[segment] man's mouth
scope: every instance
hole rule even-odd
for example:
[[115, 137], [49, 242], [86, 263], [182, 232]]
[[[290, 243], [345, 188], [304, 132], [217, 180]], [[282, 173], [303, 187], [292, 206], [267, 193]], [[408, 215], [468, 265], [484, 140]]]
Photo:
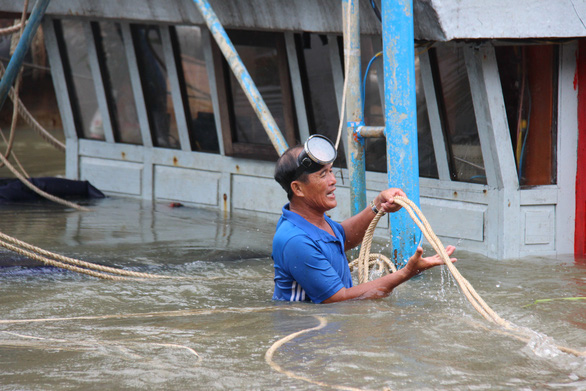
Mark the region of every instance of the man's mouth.
[[334, 195], [335, 189], [333, 189], [333, 190], [327, 193], [326, 196], [329, 198], [335, 198], [335, 193]]

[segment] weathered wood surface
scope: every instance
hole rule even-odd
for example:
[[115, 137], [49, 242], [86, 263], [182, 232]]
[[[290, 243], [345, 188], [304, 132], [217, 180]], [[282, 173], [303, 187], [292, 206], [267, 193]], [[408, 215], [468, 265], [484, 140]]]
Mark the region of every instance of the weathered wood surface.
[[[495, 0], [473, 1], [449, 0], [414, 0], [413, 7], [415, 26], [415, 39], [445, 41], [457, 39], [504, 38], [566, 38], [586, 36], [586, 2], [579, 0]], [[226, 28], [260, 29], [330, 33], [342, 33], [341, 0], [210, 0], [211, 5]], [[52, 0], [47, 11], [48, 15], [91, 18], [108, 18], [133, 21], [156, 21], [164, 23], [197, 24], [205, 23], [191, 0], [170, 0], [163, 2], [155, 0]], [[375, 34], [380, 32], [380, 24], [371, 9], [369, 1], [361, 1], [361, 33]], [[25, 0], [0, 0], [0, 11], [21, 12]]]

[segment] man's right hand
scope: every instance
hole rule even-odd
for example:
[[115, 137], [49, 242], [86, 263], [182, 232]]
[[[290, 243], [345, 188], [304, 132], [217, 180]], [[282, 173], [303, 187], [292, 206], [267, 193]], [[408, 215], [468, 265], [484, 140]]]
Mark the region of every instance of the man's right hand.
[[[409, 261], [405, 267], [410, 275], [415, 275], [435, 266], [443, 265], [445, 263], [442, 259], [439, 254], [429, 257], [422, 257], [423, 253], [422, 247], [418, 247], [414, 255], [410, 257]], [[455, 246], [450, 245], [446, 247], [447, 256], [451, 256], [455, 250]], [[455, 258], [449, 258], [452, 263], [458, 260]]]

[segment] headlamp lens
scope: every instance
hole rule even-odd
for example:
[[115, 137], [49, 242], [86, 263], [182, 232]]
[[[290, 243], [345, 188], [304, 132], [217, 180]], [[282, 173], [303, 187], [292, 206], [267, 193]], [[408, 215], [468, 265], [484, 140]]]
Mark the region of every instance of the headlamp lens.
[[295, 173], [294, 180], [296, 179], [304, 172], [312, 173], [317, 171], [327, 164], [333, 163], [333, 162], [337, 156], [337, 152], [332, 142], [327, 137], [320, 135], [311, 135], [304, 144], [304, 150], [298, 155], [298, 167]]
[[337, 156], [337, 152], [334, 146], [330, 140], [323, 136], [319, 135], [313, 135], [306, 140], [304, 149], [307, 154], [313, 161], [322, 165], [328, 164], [333, 162]]

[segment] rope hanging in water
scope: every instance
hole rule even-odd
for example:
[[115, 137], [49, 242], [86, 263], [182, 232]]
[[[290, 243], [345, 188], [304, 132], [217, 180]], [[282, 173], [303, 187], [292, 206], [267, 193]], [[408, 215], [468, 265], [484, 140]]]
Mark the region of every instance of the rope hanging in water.
[[134, 278], [154, 278], [179, 279], [182, 277], [166, 276], [125, 270], [96, 264], [64, 256], [44, 250], [0, 232], [0, 246], [20, 254], [48, 265], [69, 270], [103, 279], [116, 280], [126, 280]]
[[[422, 232], [425, 237], [442, 260], [460, 287], [465, 296], [472, 305], [485, 319], [502, 327], [507, 330], [512, 332], [513, 336], [520, 338], [519, 333], [526, 337], [527, 333], [502, 318], [494, 311], [490, 307], [480, 296], [471, 285], [460, 273], [450, 260], [450, 258], [440, 240], [433, 231], [427, 220], [415, 203], [407, 198], [400, 196], [394, 196], [394, 202], [404, 208]], [[368, 281], [368, 269], [370, 265], [375, 264], [369, 260], [373, 254], [369, 254], [374, 229], [379, 220], [385, 213], [380, 210], [369, 226], [364, 237], [359, 257], [351, 263], [352, 267], [358, 265], [359, 269], [359, 277], [360, 283]], [[586, 356], [586, 352], [578, 351], [574, 349], [556, 345], [561, 351], [577, 356]], [[375, 257], [380, 256], [377, 253]]]
[[[510, 327], [509, 323], [496, 314], [484, 301], [464, 277], [459, 272], [453, 264], [443, 245], [431, 228], [425, 217], [415, 203], [407, 198], [400, 196], [394, 196], [394, 202], [404, 208], [422, 232], [428, 241], [442, 260], [456, 280], [465, 296], [473, 306], [485, 319], [504, 327]], [[359, 284], [368, 281], [368, 271], [371, 266], [382, 263], [379, 259], [381, 259], [386, 265], [388, 258], [381, 254], [369, 254], [372, 238], [376, 225], [385, 212], [379, 211], [370, 224], [365, 234], [362, 244], [359, 257], [350, 264], [351, 268], [358, 266]]]
[[478, 294], [471, 285], [459, 272], [450, 260], [449, 256], [439, 238], [436, 236], [426, 218], [414, 202], [404, 197], [398, 196], [394, 198], [395, 202], [405, 209], [416, 224], [421, 230], [424, 235], [436, 252], [442, 259], [450, 272], [456, 280], [462, 291], [466, 297], [476, 310], [486, 319], [490, 321], [506, 328], [511, 328], [510, 323], [503, 319], [490, 308]]

